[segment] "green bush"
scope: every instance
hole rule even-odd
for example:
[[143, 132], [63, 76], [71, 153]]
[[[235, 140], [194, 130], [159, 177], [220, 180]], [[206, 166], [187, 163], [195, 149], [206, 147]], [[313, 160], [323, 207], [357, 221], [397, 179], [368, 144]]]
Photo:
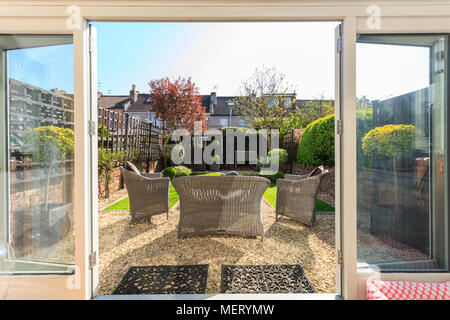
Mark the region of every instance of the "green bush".
[[422, 134], [420, 130], [416, 130], [413, 125], [386, 125], [381, 127], [377, 127], [367, 133], [362, 140], [362, 147], [363, 151], [366, 156], [375, 156], [389, 158], [391, 159], [403, 156], [409, 156], [415, 151], [415, 143]]
[[262, 177], [267, 178], [271, 180], [271, 183], [275, 184], [277, 179], [282, 179], [284, 178], [284, 174], [282, 171], [278, 171], [276, 172], [259, 172], [255, 175]]
[[176, 166], [174, 167], [176, 172], [176, 177], [185, 176], [190, 176], [192, 174], [192, 170], [184, 166]]
[[174, 167], [166, 167], [168, 168], [164, 168], [162, 171], [163, 176], [168, 177], [171, 179], [173, 179], [176, 175], [176, 171]]
[[288, 153], [286, 150], [279, 148], [280, 149], [275, 149], [271, 150], [268, 154], [269, 159], [279, 158], [279, 163], [286, 163], [288, 160]]
[[189, 176], [192, 174], [192, 170], [184, 166], [177, 166], [173, 167], [168, 167], [162, 170], [162, 173], [163, 175], [172, 179], [176, 177], [185, 176]]
[[331, 115], [319, 119], [309, 124], [303, 132], [299, 145], [297, 155], [297, 162], [302, 165], [311, 166], [325, 165], [330, 167], [334, 166], [335, 160], [335, 136], [334, 132], [335, 124], [335, 115]]

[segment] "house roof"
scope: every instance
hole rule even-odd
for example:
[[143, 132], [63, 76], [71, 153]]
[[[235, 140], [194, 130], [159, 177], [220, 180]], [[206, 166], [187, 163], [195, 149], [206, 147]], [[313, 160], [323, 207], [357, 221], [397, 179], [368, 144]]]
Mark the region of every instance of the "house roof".
[[105, 96], [103, 95], [99, 97], [98, 102], [98, 107], [101, 108], [120, 109], [122, 108], [124, 103], [128, 101], [129, 101], [129, 96]]
[[[130, 97], [125, 95], [115, 96], [100, 96], [98, 102], [98, 107], [117, 110], [118, 109], [131, 113], [138, 113], [151, 111], [151, 99], [149, 102], [150, 95], [148, 94], [139, 93], [137, 101], [135, 103], [131, 103]], [[229, 116], [231, 107], [228, 102], [238, 96], [216, 96], [217, 103], [214, 107], [214, 111], [213, 116]], [[210, 107], [211, 103], [211, 95], [201, 95], [201, 102], [203, 107], [206, 111], [206, 113], [211, 113]], [[295, 108], [302, 108], [306, 106], [307, 102], [312, 101], [317, 101], [325, 103], [333, 101], [329, 100], [296, 100]]]
[[[151, 101], [148, 100], [150, 96], [149, 94], [145, 94], [139, 93], [137, 101], [135, 103], [131, 103], [131, 100], [129, 96], [100, 96], [98, 100], [98, 108], [116, 109], [115, 110], [119, 109], [131, 113], [146, 112], [151, 111]], [[211, 95], [201, 95], [201, 104], [208, 114], [210, 107]], [[127, 106], [126, 111], [124, 110], [124, 106]]]
[[230, 114], [230, 107], [228, 104], [229, 100], [233, 100], [232, 99], [237, 97], [233, 96], [218, 96], [217, 99], [217, 104], [214, 109], [214, 115], [229, 116]]

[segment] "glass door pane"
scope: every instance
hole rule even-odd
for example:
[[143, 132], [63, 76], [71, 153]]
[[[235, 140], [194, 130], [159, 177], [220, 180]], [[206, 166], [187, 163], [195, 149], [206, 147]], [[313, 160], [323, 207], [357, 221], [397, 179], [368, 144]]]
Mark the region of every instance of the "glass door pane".
[[447, 107], [447, 35], [359, 35], [357, 47], [357, 152], [358, 224], [358, 267], [372, 268], [382, 272], [432, 272], [448, 270], [448, 230], [446, 156], [447, 131], [446, 127]]
[[74, 255], [73, 203], [74, 199], [73, 179], [74, 175], [74, 118], [73, 83], [73, 48], [71, 35], [0, 35], [0, 48], [2, 55], [1, 69], [3, 82], [0, 109], [6, 122], [0, 133], [2, 141], [1, 160], [5, 169], [1, 173], [4, 204], [0, 213], [0, 220], [3, 227], [0, 231], [0, 240], [10, 246], [15, 256], [13, 273], [73, 273]]

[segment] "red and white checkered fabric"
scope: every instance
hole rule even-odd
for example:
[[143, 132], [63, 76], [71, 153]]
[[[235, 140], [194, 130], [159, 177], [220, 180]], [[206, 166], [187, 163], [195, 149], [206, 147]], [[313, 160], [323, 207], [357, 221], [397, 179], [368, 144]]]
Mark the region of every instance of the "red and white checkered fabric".
[[450, 282], [438, 283], [425, 283], [402, 281], [384, 281], [372, 279], [367, 279], [367, 296], [368, 300], [450, 300]]

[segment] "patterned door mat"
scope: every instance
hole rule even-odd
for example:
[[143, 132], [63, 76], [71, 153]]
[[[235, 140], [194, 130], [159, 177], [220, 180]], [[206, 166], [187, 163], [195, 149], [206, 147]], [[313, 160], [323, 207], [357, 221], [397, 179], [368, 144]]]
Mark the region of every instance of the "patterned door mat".
[[221, 293], [315, 293], [316, 291], [304, 273], [300, 265], [252, 265], [244, 266], [222, 265]]
[[204, 294], [206, 290], [208, 271], [208, 265], [185, 265], [181, 266], [139, 266], [131, 267], [122, 279], [118, 286], [112, 294], [121, 294]]

